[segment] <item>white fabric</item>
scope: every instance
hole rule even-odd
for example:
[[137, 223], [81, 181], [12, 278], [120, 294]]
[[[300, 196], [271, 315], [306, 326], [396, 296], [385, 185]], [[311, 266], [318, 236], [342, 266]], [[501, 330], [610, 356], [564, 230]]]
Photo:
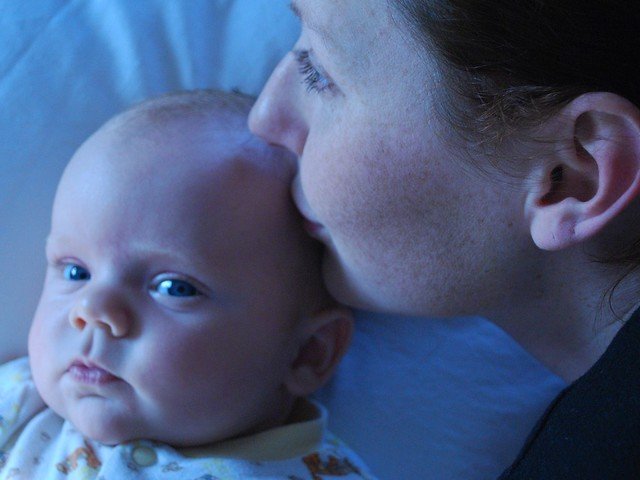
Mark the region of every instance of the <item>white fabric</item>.
[[[294, 42], [298, 32], [297, 21], [287, 8], [288, 0], [10, 0], [0, 2], [0, 274], [0, 360], [25, 353], [26, 335], [44, 274], [43, 247], [55, 185], [68, 158], [83, 140], [109, 117], [135, 101], [170, 90], [200, 87], [237, 88], [252, 95], [258, 93], [272, 68]], [[493, 479], [515, 454], [533, 421], [564, 383], [541, 366], [501, 331], [482, 319], [441, 320], [396, 318], [361, 313], [354, 345], [332, 386], [319, 395], [331, 410], [331, 429], [347, 441], [382, 479]]]
[[329, 428], [362, 456], [373, 473], [385, 479], [495, 479], [515, 458], [527, 435], [547, 405], [566, 383], [544, 368], [499, 328], [481, 318], [439, 319], [409, 318], [360, 312], [357, 317], [357, 334], [349, 354], [344, 360], [334, 381], [316, 396], [330, 411]]
[[[314, 480], [316, 475], [333, 473], [347, 480], [373, 480], [359, 458], [338, 440], [324, 430], [326, 415], [320, 406], [310, 403], [305, 407], [311, 417], [300, 423], [287, 425], [202, 449], [195, 455], [189, 450], [177, 450], [164, 444], [142, 440], [114, 446], [107, 446], [83, 437], [66, 421], [44, 406], [33, 384], [27, 358], [22, 358], [0, 366], [0, 480], [16, 478], [50, 480], [64, 478], [88, 480], [175, 479], [177, 474], [182, 479], [204, 480], [208, 479], [243, 480], [257, 479]], [[298, 437], [302, 444], [300, 453], [296, 444], [287, 444], [283, 437]]]

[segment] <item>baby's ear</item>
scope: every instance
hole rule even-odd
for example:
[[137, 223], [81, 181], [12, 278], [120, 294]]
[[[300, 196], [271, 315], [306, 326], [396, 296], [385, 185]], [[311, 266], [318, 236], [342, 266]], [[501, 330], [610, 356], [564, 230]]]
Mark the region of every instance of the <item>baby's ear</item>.
[[532, 172], [531, 185], [525, 208], [534, 242], [542, 249], [557, 250], [577, 244], [595, 235], [621, 213], [640, 193], [640, 111], [635, 105], [623, 98], [611, 93], [588, 93], [576, 98], [551, 119], [556, 148], [552, 162], [541, 166], [539, 170]]
[[347, 350], [350, 343], [354, 327], [353, 313], [348, 309], [343, 307], [331, 307], [311, 316], [304, 321], [299, 350], [295, 359], [291, 366], [285, 385], [291, 394], [298, 396], [306, 396], [314, 392], [322, 386], [330, 379], [341, 359]]

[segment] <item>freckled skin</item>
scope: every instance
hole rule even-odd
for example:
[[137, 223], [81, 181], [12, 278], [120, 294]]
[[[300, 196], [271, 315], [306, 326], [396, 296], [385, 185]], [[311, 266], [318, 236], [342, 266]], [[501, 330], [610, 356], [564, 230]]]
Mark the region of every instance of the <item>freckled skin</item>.
[[[450, 128], [434, 115], [440, 79], [436, 69], [416, 53], [418, 48], [398, 26], [385, 0], [362, 2], [348, 0], [317, 5], [307, 1], [297, 2], [304, 18], [301, 36], [293, 50], [306, 50], [335, 86], [322, 92], [305, 92], [293, 54], [283, 58], [253, 109], [249, 127], [269, 141], [288, 147], [299, 156], [299, 172], [294, 191], [305, 214], [324, 226], [322, 235], [329, 248], [324, 270], [329, 289], [342, 301], [364, 308], [416, 314], [444, 315], [491, 312], [502, 295], [516, 295], [523, 287], [523, 272], [534, 267], [535, 252], [522, 217], [524, 192], [488, 181], [480, 181], [465, 168]], [[326, 29], [326, 40], [304, 21]]]
[[[504, 145], [489, 154], [460, 137], [442, 116], [442, 94], [448, 86], [430, 46], [417, 43], [406, 21], [390, 0], [336, 0], [321, 2], [294, 0], [293, 5], [301, 18], [302, 32], [292, 51], [280, 61], [253, 108], [248, 122], [252, 131], [271, 143], [285, 147], [297, 155], [299, 170], [293, 185], [294, 198], [303, 215], [314, 224], [314, 234], [328, 246], [322, 271], [330, 292], [344, 303], [370, 310], [438, 317], [469, 315], [485, 316], [508, 332], [530, 352], [566, 378], [573, 378], [596, 360], [617, 328], [605, 327], [594, 349], [592, 317], [601, 311], [600, 299], [617, 277], [595, 266], [585, 253], [592, 245], [575, 245], [558, 253], [540, 244], [534, 232], [554, 232], [547, 222], [538, 229], [531, 216], [531, 203], [544, 188], [546, 175], [538, 170], [556, 161], [571, 135], [561, 114], [541, 125], [541, 138], [556, 138], [559, 148], [541, 147], [539, 142], [522, 139]], [[513, 165], [520, 160], [517, 179], [492, 166], [497, 162]], [[615, 319], [606, 311], [600, 325], [613, 325]], [[626, 299], [622, 311], [626, 311], [637, 299]]]

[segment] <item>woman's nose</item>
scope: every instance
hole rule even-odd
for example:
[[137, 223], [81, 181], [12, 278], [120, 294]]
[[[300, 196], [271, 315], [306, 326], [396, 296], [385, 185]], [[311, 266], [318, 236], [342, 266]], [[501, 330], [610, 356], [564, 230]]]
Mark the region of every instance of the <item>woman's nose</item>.
[[124, 298], [114, 290], [107, 287], [104, 288], [92, 287], [83, 292], [70, 312], [69, 317], [69, 321], [71, 325], [79, 330], [83, 330], [87, 327], [100, 328], [105, 329], [113, 338], [119, 338], [127, 336], [130, 330], [131, 324], [131, 313]]
[[308, 130], [304, 113], [303, 102], [305, 92], [298, 75], [296, 64], [292, 53], [288, 53], [280, 62], [271, 75], [251, 111], [249, 117], [249, 127], [253, 133], [261, 137], [268, 142], [285, 147], [299, 156], [301, 155], [307, 138]]

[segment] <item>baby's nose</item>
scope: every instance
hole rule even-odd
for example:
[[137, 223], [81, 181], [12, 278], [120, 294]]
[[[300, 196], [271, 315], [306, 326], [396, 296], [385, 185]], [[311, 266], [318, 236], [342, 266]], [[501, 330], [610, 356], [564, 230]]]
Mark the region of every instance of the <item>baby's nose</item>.
[[125, 337], [129, 333], [131, 324], [130, 319], [131, 315], [130, 311], [121, 295], [109, 288], [88, 287], [78, 300], [75, 305], [71, 310], [69, 316], [69, 322], [75, 329], [82, 330], [88, 326], [107, 330], [112, 337], [117, 338]]

